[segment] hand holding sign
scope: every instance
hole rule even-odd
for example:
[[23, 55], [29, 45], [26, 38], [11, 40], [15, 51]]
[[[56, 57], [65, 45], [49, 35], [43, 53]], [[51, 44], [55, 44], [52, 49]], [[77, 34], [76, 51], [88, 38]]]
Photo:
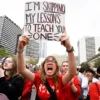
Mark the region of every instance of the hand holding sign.
[[21, 50], [23, 50], [25, 46], [29, 43], [29, 39], [28, 35], [25, 35], [24, 32], [24, 28], [22, 31], [22, 34], [19, 38], [18, 44], [18, 48], [16, 49]]
[[61, 41], [61, 44], [66, 47], [66, 48], [70, 50], [72, 47], [70, 43], [69, 36], [67, 35], [66, 28], [63, 34], [61, 34], [60, 38], [59, 36], [59, 41]]

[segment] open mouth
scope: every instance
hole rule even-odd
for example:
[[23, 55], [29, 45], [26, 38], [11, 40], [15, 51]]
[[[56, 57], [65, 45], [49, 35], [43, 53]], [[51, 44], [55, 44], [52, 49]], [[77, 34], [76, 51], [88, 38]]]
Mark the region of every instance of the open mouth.
[[51, 70], [52, 72], [53, 68], [47, 68], [47, 70]]

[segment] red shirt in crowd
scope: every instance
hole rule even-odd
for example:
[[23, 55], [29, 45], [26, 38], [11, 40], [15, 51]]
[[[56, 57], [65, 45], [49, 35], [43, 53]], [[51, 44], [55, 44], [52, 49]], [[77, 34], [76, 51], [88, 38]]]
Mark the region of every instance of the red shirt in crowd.
[[79, 97], [81, 92], [81, 87], [80, 82], [77, 76], [74, 76], [73, 78], [73, 82], [77, 89], [78, 89], [76, 93], [73, 93], [69, 82], [64, 88], [64, 95], [65, 99], [63, 100], [78, 100]]
[[[38, 95], [41, 100], [48, 100], [50, 96], [50, 94], [46, 87], [41, 81], [40, 75], [35, 73], [35, 78], [34, 82], [37, 92], [38, 90]], [[63, 92], [63, 88], [64, 86], [62, 82], [62, 76], [59, 76], [59, 81], [57, 87], [56, 85], [56, 90], [57, 100], [64, 100]], [[52, 78], [48, 78], [47, 80], [50, 86], [53, 90], [55, 89], [55, 85]]]
[[[99, 85], [96, 81], [96, 84], [95, 83], [91, 83], [89, 86], [89, 92], [90, 100], [100, 100], [100, 83]], [[96, 87], [98, 86], [98, 88]], [[97, 86], [96, 85], [97, 84]]]
[[31, 81], [27, 80], [26, 80], [24, 84], [23, 92], [22, 93], [21, 100], [28, 100], [29, 96], [30, 91], [31, 93], [33, 83]]

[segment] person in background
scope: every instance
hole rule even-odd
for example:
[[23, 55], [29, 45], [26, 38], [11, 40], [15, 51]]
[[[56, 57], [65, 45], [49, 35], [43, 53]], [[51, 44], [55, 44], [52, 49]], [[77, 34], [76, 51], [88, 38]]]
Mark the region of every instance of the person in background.
[[88, 85], [83, 88], [83, 94], [84, 100], [88, 100], [89, 99], [89, 95], [88, 92], [90, 83], [98, 81], [97, 79], [94, 80], [95, 73], [93, 69], [89, 68], [90, 69], [86, 69], [84, 77], [85, 76], [88, 80], [88, 84], [86, 81], [87, 84]]
[[[24, 61], [23, 51], [25, 46], [29, 43], [29, 37], [27, 35], [21, 34], [23, 35], [19, 37], [18, 45], [17, 50], [18, 69], [19, 73], [23, 75], [24, 77], [33, 82], [34, 82], [34, 83], [36, 87], [37, 92], [37, 96], [35, 96], [39, 99], [37, 100], [64, 100], [63, 91], [64, 86], [71, 81], [71, 80], [74, 76], [75, 74], [76, 76], [76, 63], [73, 51], [74, 50], [70, 43], [69, 37], [68, 36], [66, 32], [66, 31], [60, 36], [59, 41], [60, 41], [62, 45], [64, 45], [67, 50], [68, 54], [69, 62], [68, 60], [69, 68], [67, 72], [67, 73], [62, 76], [63, 75], [59, 75], [59, 67], [56, 59], [54, 58], [56, 57], [50, 56], [46, 57], [46, 58], [41, 65], [41, 68], [39, 74], [30, 72], [25, 66]], [[47, 88], [46, 88], [48, 83], [49, 87], [50, 86], [52, 92], [51, 94]]]
[[[63, 100], [78, 100], [79, 97], [81, 92], [81, 87], [80, 82], [77, 76], [75, 75], [72, 79], [64, 88], [64, 95], [65, 99]], [[69, 61], [63, 61], [61, 66], [62, 70], [62, 74], [66, 74], [68, 70], [69, 67], [68, 62]]]
[[79, 97], [79, 100], [84, 100], [84, 95], [85, 91], [84, 93], [85, 90], [88, 86], [88, 79], [85, 75], [84, 77], [84, 71], [86, 71], [82, 68], [79, 69], [78, 67], [79, 67], [78, 65], [77, 70], [77, 76], [80, 82], [81, 86], [81, 93]]
[[26, 65], [28, 69], [32, 72], [34, 72], [34, 68], [32, 64], [28, 64]]
[[100, 66], [97, 67], [97, 72], [98, 78], [97, 76], [98, 80], [97, 82], [90, 83], [89, 88], [89, 94], [88, 92], [90, 99], [91, 100], [100, 100]]
[[96, 77], [99, 81], [100, 79], [100, 66], [98, 66], [97, 69], [96, 73]]
[[22, 76], [21, 75], [17, 73], [17, 65], [16, 60], [12, 57], [7, 57], [9, 58], [5, 58], [2, 64], [2, 67], [4, 68], [0, 68], [0, 93], [1, 93], [5, 95], [6, 95], [9, 100], [19, 100], [17, 99], [21, 96], [24, 84], [24, 80]]
[[87, 69], [85, 72], [85, 75], [88, 79], [88, 84], [92, 82], [97, 82], [99, 80], [94, 77], [95, 75], [95, 71], [94, 70], [90, 68], [91, 69]]
[[40, 67], [41, 66], [36, 66], [34, 69], [34, 73], [38, 73], [39, 75]]

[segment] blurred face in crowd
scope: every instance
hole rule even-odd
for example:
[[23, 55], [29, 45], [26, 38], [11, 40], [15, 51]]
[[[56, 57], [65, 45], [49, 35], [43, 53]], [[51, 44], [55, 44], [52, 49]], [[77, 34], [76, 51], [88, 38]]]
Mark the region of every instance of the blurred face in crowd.
[[65, 74], [68, 70], [68, 61], [67, 63], [66, 61], [62, 63], [62, 73]]
[[52, 77], [56, 71], [57, 67], [56, 61], [57, 62], [53, 57], [48, 57], [45, 61], [44, 65], [44, 69], [47, 77]]
[[86, 72], [85, 74], [89, 81], [90, 82], [92, 82], [93, 76], [94, 75], [90, 72]]
[[3, 66], [4, 70], [12, 70], [13, 68], [13, 59], [9, 57], [10, 58], [8, 58], [4, 61]]

